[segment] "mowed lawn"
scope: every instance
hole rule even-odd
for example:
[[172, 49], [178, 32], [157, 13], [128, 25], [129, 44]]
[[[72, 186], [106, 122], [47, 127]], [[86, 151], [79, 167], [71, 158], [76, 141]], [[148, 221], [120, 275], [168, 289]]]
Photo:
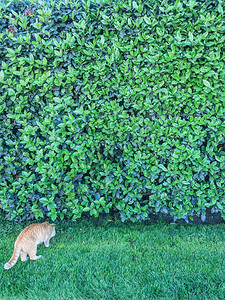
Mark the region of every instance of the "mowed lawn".
[[19, 300], [28, 299], [52, 299], [131, 299], [208, 299], [225, 299], [225, 225], [193, 225], [129, 223], [122, 223], [118, 220], [112, 220], [108, 217], [104, 219], [82, 219], [76, 222], [57, 222], [56, 229], [56, 235], [50, 242], [50, 248], [45, 248], [43, 244], [38, 246], [38, 255], [42, 255], [42, 258], [36, 261], [27, 261], [22, 263], [19, 259], [14, 267], [7, 271], [2, 267], [11, 257], [15, 240], [20, 231], [31, 223], [18, 223], [6, 221], [0, 216], [0, 260], [1, 264], [0, 271], [0, 299], [15, 299]]

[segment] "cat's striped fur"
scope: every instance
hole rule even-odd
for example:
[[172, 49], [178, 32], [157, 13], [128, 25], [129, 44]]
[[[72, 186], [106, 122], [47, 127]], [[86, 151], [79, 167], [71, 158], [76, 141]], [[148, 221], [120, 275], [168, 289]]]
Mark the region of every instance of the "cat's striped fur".
[[55, 227], [54, 227], [47, 222], [43, 222], [45, 223], [38, 223], [32, 224], [24, 229], [19, 235], [16, 240], [15, 243], [14, 247], [14, 251], [10, 260], [4, 265], [4, 269], [8, 270], [9, 269], [15, 264], [20, 254], [21, 257], [21, 261], [26, 261], [27, 259], [27, 254], [28, 254], [31, 260], [35, 260], [39, 259], [42, 255], [38, 256], [36, 255], [37, 249], [37, 245], [42, 243], [44, 242], [45, 247], [49, 247], [49, 241], [54, 235], [55, 237]]

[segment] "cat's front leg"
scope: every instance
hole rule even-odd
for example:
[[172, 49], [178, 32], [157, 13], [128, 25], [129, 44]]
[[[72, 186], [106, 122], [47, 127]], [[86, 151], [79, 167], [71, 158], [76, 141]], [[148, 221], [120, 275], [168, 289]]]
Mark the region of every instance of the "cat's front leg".
[[45, 242], [44, 240], [44, 243], [45, 247], [49, 247], [49, 240], [48, 238]]

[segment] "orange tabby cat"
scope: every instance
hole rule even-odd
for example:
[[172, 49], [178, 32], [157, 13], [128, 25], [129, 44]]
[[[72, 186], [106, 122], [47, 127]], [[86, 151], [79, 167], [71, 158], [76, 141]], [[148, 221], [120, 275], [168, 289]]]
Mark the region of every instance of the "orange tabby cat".
[[45, 223], [40, 223], [32, 224], [24, 229], [19, 235], [16, 240], [15, 243], [14, 247], [14, 251], [10, 260], [4, 265], [4, 269], [8, 270], [9, 269], [15, 264], [20, 254], [21, 258], [21, 261], [26, 261], [27, 259], [27, 254], [29, 254], [31, 260], [36, 260], [40, 258], [41, 256], [42, 255], [38, 256], [36, 254], [37, 249], [37, 245], [42, 243], [43, 242], [46, 247], [49, 247], [49, 241], [54, 235], [55, 237], [55, 227], [54, 227], [47, 222], [43, 222]]

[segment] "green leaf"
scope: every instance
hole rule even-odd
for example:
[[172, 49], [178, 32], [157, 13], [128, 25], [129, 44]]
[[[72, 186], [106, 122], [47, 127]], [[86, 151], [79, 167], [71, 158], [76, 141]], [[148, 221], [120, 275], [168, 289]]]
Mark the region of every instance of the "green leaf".
[[47, 65], [47, 60], [44, 56], [43, 61], [43, 65]]
[[189, 32], [188, 35], [189, 38], [192, 43], [194, 39], [194, 38], [193, 34], [191, 33], [193, 32]]
[[223, 8], [221, 4], [219, 4], [218, 7], [218, 12], [223, 15]]
[[204, 85], [210, 88], [211, 88], [211, 87], [210, 83], [206, 80], [203, 80]]
[[1, 69], [0, 74], [0, 82], [3, 82], [4, 80], [4, 73]]

